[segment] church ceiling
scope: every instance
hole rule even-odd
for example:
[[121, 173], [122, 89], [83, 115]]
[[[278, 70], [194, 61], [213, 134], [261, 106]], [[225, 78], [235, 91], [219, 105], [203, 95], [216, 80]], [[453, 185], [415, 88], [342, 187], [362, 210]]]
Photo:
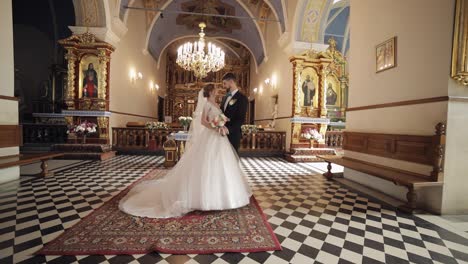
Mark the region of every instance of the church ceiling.
[[[162, 17], [158, 11], [134, 11], [136, 12], [146, 12], [148, 30], [147, 49], [158, 62], [164, 50], [175, 40], [198, 35], [198, 23], [204, 21], [207, 25], [206, 31], [207, 37], [211, 37], [224, 40], [229, 39], [242, 44], [252, 55], [257, 65], [261, 63], [266, 56], [266, 49], [264, 39], [264, 35], [267, 24], [277, 28], [282, 32], [285, 32], [284, 11], [283, 13], [284, 0], [133, 0], [121, 0], [121, 7], [120, 16], [123, 21], [125, 19], [125, 15], [129, 10], [124, 6], [140, 7], [163, 10]], [[273, 19], [280, 21], [268, 23], [252, 19], [217, 17], [204, 16], [176, 13], [181, 11], [185, 12], [204, 13], [235, 16], [242, 17], [253, 17]]]
[[[186, 14], [178, 14], [176, 20], [177, 25], [183, 25], [188, 29], [194, 31], [198, 31], [198, 24], [201, 22], [205, 22], [207, 26], [205, 32], [208, 33], [216, 33], [222, 31], [228, 33], [232, 33], [233, 30], [241, 30], [241, 22], [235, 18], [213, 17], [205, 17]], [[220, 0], [210, 0], [202, 2], [202, 4], [197, 0], [193, 0], [181, 4], [181, 9], [186, 12], [197, 13], [204, 13], [235, 16], [236, 14], [235, 6], [223, 2]]]

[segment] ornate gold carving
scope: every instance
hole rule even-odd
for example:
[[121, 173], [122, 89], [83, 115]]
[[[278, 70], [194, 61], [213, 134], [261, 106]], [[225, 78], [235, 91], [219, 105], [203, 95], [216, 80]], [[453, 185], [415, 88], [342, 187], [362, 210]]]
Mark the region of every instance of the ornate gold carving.
[[468, 51], [467, 47], [468, 39], [468, 0], [456, 0], [456, 14], [454, 26], [453, 46], [452, 53], [452, 58], [451, 77], [458, 81], [463, 85], [468, 86]]
[[99, 82], [100, 82], [98, 87], [100, 87], [98, 91], [98, 98], [104, 99], [106, 98], [107, 82], [107, 65], [110, 60], [109, 56], [107, 54], [106, 50], [102, 49], [97, 49], [99, 50], [99, 54], [98, 55], [100, 67], [99, 74]]
[[88, 32], [83, 33], [85, 34], [78, 35], [78, 38], [81, 43], [85, 45], [94, 44], [96, 41], [95, 36], [92, 34]]
[[[328, 118], [332, 118], [337, 117], [344, 118], [344, 110], [347, 106], [347, 101], [345, 98], [345, 90], [347, 86], [347, 74], [345, 71], [346, 62], [344, 57], [336, 48], [336, 42], [332, 37], [329, 41], [329, 48], [325, 51], [319, 51], [311, 49], [306, 51], [301, 54], [291, 57], [290, 60], [293, 65], [294, 82], [293, 93], [293, 115], [298, 116]], [[306, 105], [304, 98], [303, 85], [305, 85], [306, 76], [310, 76], [314, 84], [315, 92], [315, 96], [311, 98], [313, 101], [311, 105]], [[329, 76], [334, 76], [333, 88], [336, 94], [337, 99], [334, 104], [330, 104], [326, 103], [327, 91], [331, 83], [327, 80]]]
[[292, 137], [291, 144], [299, 144], [300, 142], [301, 128], [301, 124], [299, 123], [293, 123], [292, 126]]
[[109, 121], [108, 117], [97, 117], [98, 126], [99, 130], [99, 137], [107, 139], [108, 137], [108, 127]]
[[[72, 99], [74, 98], [75, 86], [75, 68], [77, 57], [75, 53], [76, 50], [73, 48], [68, 48], [66, 53], [65, 58], [67, 61], [68, 74], [67, 78], [66, 99]], [[73, 109], [73, 104], [70, 103], [71, 109]]]

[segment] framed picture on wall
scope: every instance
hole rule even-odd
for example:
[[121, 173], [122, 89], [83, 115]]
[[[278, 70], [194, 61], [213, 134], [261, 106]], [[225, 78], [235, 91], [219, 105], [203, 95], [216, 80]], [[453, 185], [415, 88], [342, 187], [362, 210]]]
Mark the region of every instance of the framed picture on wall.
[[381, 43], [376, 46], [376, 71], [377, 73], [388, 69], [396, 67], [396, 37], [393, 37]]

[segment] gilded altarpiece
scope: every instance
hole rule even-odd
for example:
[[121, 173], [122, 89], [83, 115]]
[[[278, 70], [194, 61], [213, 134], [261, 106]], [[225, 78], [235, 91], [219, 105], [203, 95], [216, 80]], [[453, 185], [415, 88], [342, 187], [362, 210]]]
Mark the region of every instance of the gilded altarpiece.
[[[346, 72], [346, 62], [344, 57], [336, 48], [336, 42], [331, 38], [329, 42], [329, 47], [326, 51], [320, 52], [313, 50], [309, 50], [303, 53], [290, 58], [293, 68], [293, 99], [291, 129], [291, 148], [325, 147], [325, 135], [329, 121], [345, 121], [345, 111], [347, 104], [348, 76]], [[322, 135], [323, 139], [316, 142], [314, 146], [310, 139], [303, 138], [302, 136], [308, 129], [315, 129]]]
[[[167, 83], [167, 94], [165, 102], [164, 115], [172, 118], [173, 122], [176, 122], [180, 116], [192, 116], [193, 112], [195, 109], [197, 102], [199, 90], [208, 84], [214, 84], [218, 91], [216, 98], [217, 103], [221, 103], [223, 97], [226, 93], [222, 86], [222, 78], [226, 72], [233, 72], [236, 76], [239, 89], [243, 94], [249, 97], [250, 71], [250, 65], [248, 61], [234, 60], [230, 60], [226, 59], [226, 66], [218, 72], [211, 72], [202, 80], [197, 80], [193, 73], [194, 72], [184, 70], [176, 64], [174, 58], [168, 56], [167, 61], [166, 77]], [[249, 120], [249, 110], [245, 120]]]
[[[61, 111], [65, 116], [68, 125], [78, 124], [86, 120], [98, 124], [98, 130], [96, 134], [88, 136], [87, 143], [105, 144], [109, 144], [109, 119], [110, 115], [109, 108], [109, 84], [110, 58], [111, 54], [114, 50], [113, 46], [105, 42], [99, 40], [92, 34], [87, 32], [79, 35], [73, 35], [68, 38], [58, 41], [66, 50], [65, 58], [67, 62], [68, 81], [64, 97], [64, 102], [66, 110]], [[68, 137], [70, 143], [78, 142], [72, 135]]]

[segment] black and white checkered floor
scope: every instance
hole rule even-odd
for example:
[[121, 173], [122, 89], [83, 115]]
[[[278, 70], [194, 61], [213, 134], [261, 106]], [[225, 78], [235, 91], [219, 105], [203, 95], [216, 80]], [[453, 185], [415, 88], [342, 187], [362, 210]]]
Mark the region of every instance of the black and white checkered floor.
[[84, 164], [58, 172], [54, 177], [39, 179], [22, 176], [21, 181], [0, 185], [0, 263], [132, 263], [408, 263], [468, 263], [468, 239], [462, 237], [414, 216], [403, 214], [351, 191], [335, 182], [326, 182], [314, 164], [292, 164], [278, 158], [243, 158], [242, 162], [255, 193], [283, 247], [283, 251], [239, 254], [235, 253], [208, 255], [171, 255], [154, 253], [143, 255], [48, 256], [36, 256], [32, 254], [74, 224], [153, 168], [161, 164], [163, 158], [148, 156], [118, 156], [111, 160]]

